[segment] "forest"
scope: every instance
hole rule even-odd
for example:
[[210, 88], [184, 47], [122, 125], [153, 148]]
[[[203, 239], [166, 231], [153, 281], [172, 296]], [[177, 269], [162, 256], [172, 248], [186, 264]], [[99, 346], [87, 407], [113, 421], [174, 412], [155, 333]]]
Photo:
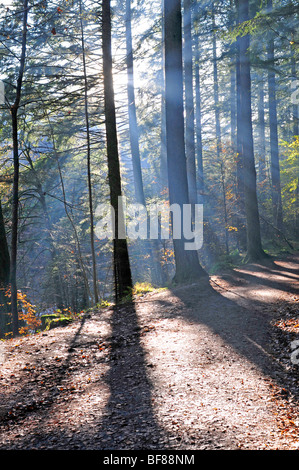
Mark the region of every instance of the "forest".
[[[153, 2], [149, 5], [138, 1], [93, 2], [64, 0], [60, 2], [44, 1], [37, 2], [5, 1], [1, 9], [1, 75], [2, 91], [1, 112], [0, 237], [1, 249], [0, 276], [2, 295], [1, 335], [19, 333], [19, 320], [28, 332], [28, 319], [34, 331], [41, 314], [66, 311], [72, 314], [128, 296], [136, 284], [161, 287], [217, 271], [220, 267], [261, 260], [269, 255], [298, 249], [298, 124], [299, 86], [296, 71], [298, 52], [298, 3], [291, 1], [183, 1]], [[199, 250], [183, 251], [182, 241], [171, 236], [151, 239], [149, 235], [123, 238], [101, 236], [96, 228], [104, 215], [97, 209], [106, 203], [114, 207], [116, 224], [127, 223], [117, 207], [118, 196], [124, 196], [129, 203], [140, 204], [148, 210], [154, 204], [167, 208], [172, 204], [203, 206], [203, 241]]]
[[7, 427], [0, 434], [0, 448], [127, 449], [298, 448], [298, 342], [299, 158], [299, 4], [298, 0], [161, 0], [0, 0], [0, 364], [0, 418]]

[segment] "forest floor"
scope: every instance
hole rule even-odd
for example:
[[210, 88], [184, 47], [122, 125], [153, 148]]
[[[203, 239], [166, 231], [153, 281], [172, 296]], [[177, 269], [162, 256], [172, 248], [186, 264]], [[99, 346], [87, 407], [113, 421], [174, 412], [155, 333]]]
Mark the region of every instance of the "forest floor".
[[[291, 255], [263, 265], [252, 264], [211, 276], [210, 280], [149, 293], [137, 298], [134, 304], [107, 308], [87, 314], [81, 319], [67, 326], [3, 342], [0, 351], [0, 449], [129, 450], [222, 450], [291, 450], [299, 448], [299, 368], [291, 343], [299, 337], [299, 256]], [[295, 362], [290, 361], [292, 352]]]

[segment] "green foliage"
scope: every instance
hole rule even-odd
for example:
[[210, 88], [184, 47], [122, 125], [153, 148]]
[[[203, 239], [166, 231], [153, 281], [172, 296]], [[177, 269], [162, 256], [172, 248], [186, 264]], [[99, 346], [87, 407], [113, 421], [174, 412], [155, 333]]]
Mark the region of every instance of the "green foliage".
[[283, 205], [285, 213], [286, 222], [287, 222], [291, 228], [299, 219], [299, 178], [298, 172], [299, 164], [299, 136], [297, 136], [290, 142], [285, 141], [281, 143], [282, 149], [286, 156], [281, 163], [282, 194]]

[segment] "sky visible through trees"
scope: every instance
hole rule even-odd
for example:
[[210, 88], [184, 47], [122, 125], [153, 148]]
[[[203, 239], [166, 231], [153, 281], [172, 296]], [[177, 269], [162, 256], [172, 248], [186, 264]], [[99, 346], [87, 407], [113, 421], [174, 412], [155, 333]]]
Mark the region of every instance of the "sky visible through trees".
[[[91, 307], [130, 298], [135, 285], [163, 287], [196, 280], [225, 268], [249, 262], [259, 262], [275, 254], [298, 249], [299, 207], [298, 161], [299, 149], [298, 124], [299, 95], [298, 60], [298, 1], [250, 0], [155, 0], [151, 2], [120, 0], [92, 2], [88, 0], [14, 0], [0, 3], [0, 78], [5, 90], [0, 107], [0, 279], [1, 288], [0, 337], [36, 329], [36, 320], [45, 312], [75, 315]], [[202, 243], [187, 251], [186, 243], [197, 232]], [[106, 236], [112, 210], [114, 217], [114, 237]], [[155, 210], [155, 237], [149, 224]], [[117, 236], [128, 227], [135, 236]]]

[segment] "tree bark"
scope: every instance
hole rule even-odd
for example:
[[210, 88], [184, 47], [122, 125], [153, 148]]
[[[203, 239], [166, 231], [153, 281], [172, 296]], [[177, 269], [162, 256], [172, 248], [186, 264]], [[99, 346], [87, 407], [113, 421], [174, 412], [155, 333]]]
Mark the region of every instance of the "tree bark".
[[15, 100], [11, 108], [12, 131], [13, 151], [13, 162], [14, 168], [13, 183], [12, 206], [11, 244], [10, 273], [12, 324], [13, 336], [19, 336], [18, 306], [17, 293], [17, 256], [18, 234], [18, 218], [19, 196], [19, 151], [18, 128], [18, 112], [19, 110], [25, 65], [27, 37], [28, 0], [24, 0], [23, 5], [23, 15], [22, 40], [20, 62], [17, 81]]
[[264, 93], [264, 89], [263, 74], [259, 75], [258, 92], [258, 121], [257, 125], [258, 139], [258, 151], [259, 155], [258, 162], [258, 179], [260, 184], [264, 183], [266, 179], [266, 161], [265, 157], [266, 153], [265, 134], [265, 122]]
[[[296, 103], [292, 103], [293, 123], [293, 136], [298, 136], [299, 134], [299, 105]], [[297, 81], [296, 65], [296, 61], [294, 53], [294, 47], [292, 43], [291, 46], [291, 70], [292, 80]]]
[[89, 115], [88, 104], [88, 84], [87, 77], [86, 64], [85, 43], [83, 22], [82, 7], [82, 1], [80, 1], [80, 16], [81, 38], [82, 57], [83, 65], [84, 89], [84, 108], [85, 118], [86, 132], [87, 154], [87, 169], [88, 191], [89, 212], [90, 222], [90, 244], [91, 248], [92, 268], [93, 287], [94, 303], [96, 305], [99, 301], [97, 281], [97, 269], [95, 249], [94, 223], [93, 202], [92, 188], [91, 173], [91, 156], [90, 133]]
[[118, 198], [122, 196], [120, 167], [119, 160], [117, 131], [112, 66], [111, 23], [111, 15], [110, 0], [102, 0], [102, 39], [103, 61], [104, 97], [104, 103], [107, 151], [108, 169], [108, 176], [110, 191], [110, 199], [115, 215], [115, 226], [113, 244], [113, 261], [114, 275], [115, 297], [117, 303], [126, 296], [133, 287], [129, 257], [127, 242], [126, 238], [119, 238], [119, 231], [125, 233], [123, 208], [118, 206]]
[[198, 200], [201, 204], [204, 199], [204, 179], [203, 156], [202, 133], [201, 99], [201, 87], [199, 67], [200, 57], [200, 53], [199, 36], [197, 31], [195, 37], [195, 96], [196, 110], [195, 115], [196, 129], [195, 133], [196, 135], [196, 147], [197, 169], [198, 195], [199, 193]]
[[[182, 212], [183, 204], [189, 204], [189, 198], [186, 161], [184, 130], [183, 80], [182, 47], [182, 25], [181, 4], [180, 0], [164, 0], [165, 24], [165, 78], [167, 153], [168, 174], [169, 182], [169, 197], [171, 205], [175, 203], [179, 205]], [[199, 263], [197, 251], [191, 250], [186, 251], [184, 245], [185, 241], [183, 233], [181, 237], [173, 240], [176, 271], [174, 282], [181, 282], [197, 278], [207, 275]]]
[[[278, 135], [277, 114], [276, 91], [276, 79], [274, 67], [275, 56], [274, 53], [274, 39], [271, 30], [268, 34], [269, 38], [268, 42], [267, 55], [269, 64], [268, 73], [269, 112], [270, 142], [270, 154], [271, 156], [270, 163], [272, 190], [272, 200], [274, 223], [280, 231], [283, 229], [283, 223], [282, 204], [281, 193], [280, 170], [279, 156]], [[267, 7], [268, 11], [272, 11], [272, 0], [267, 0]]]
[[[247, 231], [247, 250], [246, 261], [256, 261], [260, 260], [266, 256], [262, 248], [256, 185], [256, 176], [253, 141], [252, 128], [251, 93], [250, 58], [249, 59], [250, 36], [248, 34], [239, 38], [240, 54], [240, 74], [239, 78], [240, 92], [240, 114], [238, 117], [239, 137], [241, 141], [242, 152], [241, 156], [244, 167], [244, 185], [245, 207]], [[239, 23], [249, 20], [249, 13], [248, 0], [238, 0], [238, 11]]]
[[145, 200], [141, 164], [139, 142], [139, 134], [137, 120], [135, 97], [134, 78], [134, 64], [132, 40], [131, 11], [131, 0], [126, 0], [126, 13], [125, 17], [126, 31], [126, 56], [127, 78], [128, 111], [129, 119], [129, 127], [130, 141], [132, 160], [134, 180], [135, 196], [137, 202], [145, 206]]
[[189, 194], [189, 199], [191, 204], [197, 204], [197, 198], [196, 168], [195, 151], [195, 124], [193, 86], [193, 63], [192, 40], [192, 19], [191, 0], [183, 0], [184, 10], [183, 18], [184, 40], [183, 52], [184, 64], [185, 99], [185, 107], [186, 119], [185, 123], [186, 149], [187, 171]]
[[213, 82], [214, 102], [215, 124], [216, 140], [216, 144], [217, 160], [220, 161], [221, 155], [221, 127], [220, 122], [219, 95], [218, 74], [217, 59], [217, 55], [216, 32], [215, 34], [216, 26], [215, 21], [214, 2], [212, 8], [212, 37], [213, 59]]

